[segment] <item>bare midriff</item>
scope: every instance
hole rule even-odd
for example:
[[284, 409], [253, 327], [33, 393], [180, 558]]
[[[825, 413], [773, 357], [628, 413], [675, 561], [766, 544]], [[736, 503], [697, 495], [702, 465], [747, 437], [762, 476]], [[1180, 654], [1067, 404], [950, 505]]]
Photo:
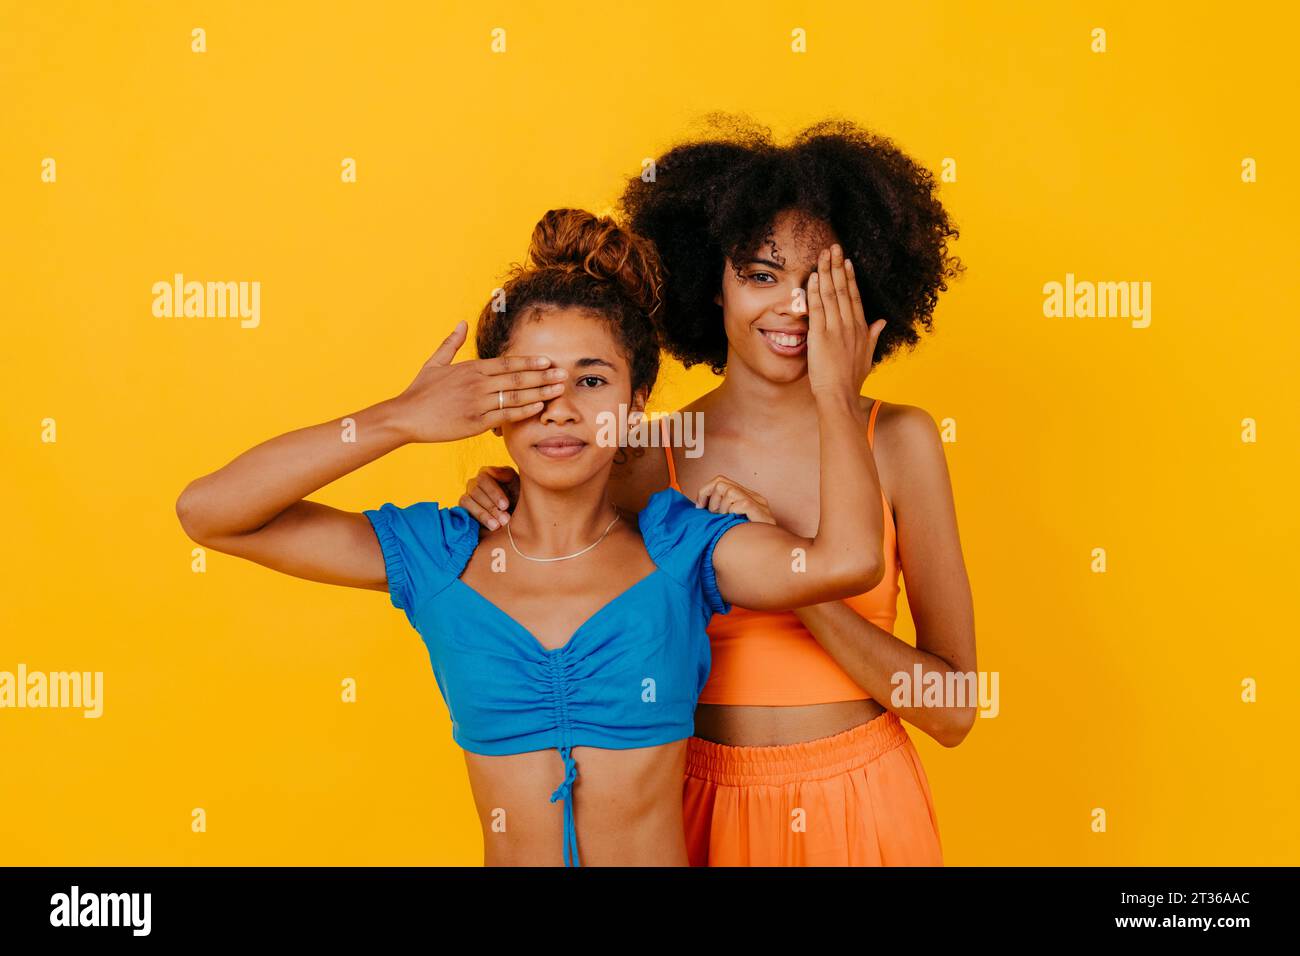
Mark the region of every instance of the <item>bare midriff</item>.
[[703, 739], [731, 746], [768, 746], [797, 743], [835, 735], [875, 719], [886, 711], [876, 700], [866, 699], [797, 706], [763, 706], [698, 704], [695, 714], [695, 735]]
[[[573, 786], [574, 816], [581, 866], [688, 866], [683, 820], [682, 793], [687, 741], [681, 740], [658, 746], [621, 750], [574, 746], [571, 753], [579, 771]], [[564, 779], [564, 763], [558, 751], [553, 749], [506, 756], [486, 756], [464, 752], [483, 837], [485, 866], [563, 866], [563, 804], [549, 798]]]

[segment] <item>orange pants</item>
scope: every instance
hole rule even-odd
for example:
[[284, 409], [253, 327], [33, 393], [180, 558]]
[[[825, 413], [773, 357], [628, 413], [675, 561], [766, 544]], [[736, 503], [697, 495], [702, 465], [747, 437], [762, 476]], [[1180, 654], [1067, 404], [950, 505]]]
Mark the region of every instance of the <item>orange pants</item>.
[[684, 809], [688, 853], [691, 866], [942, 866], [942, 854], [938, 826], [928, 781], [917, 752], [900, 719], [889, 710], [869, 722], [832, 736], [789, 745], [763, 746], [727, 746], [692, 736], [687, 745]]

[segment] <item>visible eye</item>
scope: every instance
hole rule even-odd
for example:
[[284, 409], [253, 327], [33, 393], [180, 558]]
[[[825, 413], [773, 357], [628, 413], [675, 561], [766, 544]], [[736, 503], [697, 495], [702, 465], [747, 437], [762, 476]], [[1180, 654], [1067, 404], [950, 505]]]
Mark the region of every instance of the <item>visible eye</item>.
[[760, 284], [768, 284], [760, 280], [765, 279], [775, 283], [775, 278], [770, 272], [762, 271], [757, 271], [745, 274], [744, 278], [756, 281]]
[[594, 388], [607, 383], [605, 379], [597, 375], [586, 375], [576, 379], [580, 383], [596, 383], [594, 384], [587, 384], [582, 387]]

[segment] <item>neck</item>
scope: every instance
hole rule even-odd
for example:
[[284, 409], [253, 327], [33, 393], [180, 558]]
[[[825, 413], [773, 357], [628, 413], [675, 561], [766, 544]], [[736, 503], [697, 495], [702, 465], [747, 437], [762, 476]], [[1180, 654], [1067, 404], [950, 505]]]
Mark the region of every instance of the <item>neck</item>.
[[816, 403], [807, 374], [789, 382], [774, 382], [759, 375], [730, 354], [724, 380], [713, 393], [720, 406], [726, 408], [729, 421], [734, 422], [737, 430], [751, 434], [769, 433], [773, 424], [782, 420], [796, 423], [798, 428], [805, 428], [808, 421], [817, 414]]
[[521, 474], [519, 498], [509, 524], [512, 537], [521, 550], [534, 557], [553, 557], [572, 553], [590, 545], [598, 539], [618, 513], [608, 498], [608, 469], [585, 484], [573, 488], [560, 490], [547, 488], [532, 482]]

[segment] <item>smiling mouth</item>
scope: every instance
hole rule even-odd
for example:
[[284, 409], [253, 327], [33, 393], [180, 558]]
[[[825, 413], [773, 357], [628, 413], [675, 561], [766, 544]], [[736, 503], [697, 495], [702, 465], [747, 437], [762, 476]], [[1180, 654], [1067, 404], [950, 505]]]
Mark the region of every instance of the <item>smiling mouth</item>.
[[807, 332], [791, 333], [758, 329], [760, 333], [771, 350], [780, 355], [790, 356], [802, 354], [806, 348]]

